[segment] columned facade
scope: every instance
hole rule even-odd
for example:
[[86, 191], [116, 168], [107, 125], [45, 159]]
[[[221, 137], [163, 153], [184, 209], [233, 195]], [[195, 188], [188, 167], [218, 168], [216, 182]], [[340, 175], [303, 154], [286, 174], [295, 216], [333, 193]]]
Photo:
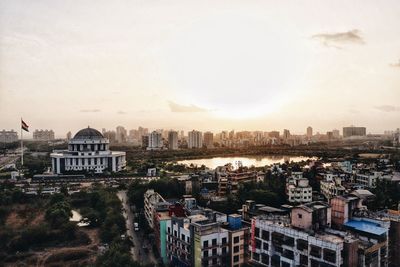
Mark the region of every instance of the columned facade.
[[106, 171], [113, 172], [118, 172], [126, 168], [126, 152], [109, 151], [109, 140], [102, 135], [99, 131], [88, 127], [88, 128], [80, 130], [68, 143], [68, 150], [56, 150], [51, 153], [52, 165], [53, 172], [56, 174], [60, 174], [71, 171], [84, 171], [98, 173], [102, 173]]

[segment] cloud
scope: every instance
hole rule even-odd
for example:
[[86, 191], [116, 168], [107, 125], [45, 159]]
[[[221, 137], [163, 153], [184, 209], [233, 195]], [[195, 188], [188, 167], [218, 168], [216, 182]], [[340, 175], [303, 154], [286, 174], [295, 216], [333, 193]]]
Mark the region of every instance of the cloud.
[[387, 105], [383, 105], [379, 106], [375, 106], [375, 109], [377, 109], [384, 112], [393, 112], [400, 111], [400, 107], [399, 106]]
[[396, 68], [400, 68], [400, 59], [397, 63], [393, 63], [389, 64], [390, 66]]
[[353, 30], [345, 32], [327, 33], [322, 33], [314, 35], [310, 38], [319, 40], [322, 44], [326, 46], [331, 47], [341, 48], [342, 45], [347, 44], [363, 44], [365, 43], [364, 39], [360, 36], [360, 31], [356, 29]]
[[170, 101], [168, 101], [168, 102], [171, 112], [206, 112], [209, 110], [193, 105], [184, 105], [178, 104], [174, 102]]
[[80, 111], [80, 112], [87, 113], [96, 113], [102, 111], [99, 109], [83, 109], [81, 110]]
[[127, 114], [125, 111], [118, 111], [117, 114], [122, 115]]

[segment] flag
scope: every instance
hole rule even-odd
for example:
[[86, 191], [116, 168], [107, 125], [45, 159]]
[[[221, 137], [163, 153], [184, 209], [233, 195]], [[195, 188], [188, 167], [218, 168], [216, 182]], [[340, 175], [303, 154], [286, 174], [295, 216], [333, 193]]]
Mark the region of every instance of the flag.
[[21, 128], [26, 131], [29, 132], [29, 128], [28, 130], [29, 126], [21, 119]]

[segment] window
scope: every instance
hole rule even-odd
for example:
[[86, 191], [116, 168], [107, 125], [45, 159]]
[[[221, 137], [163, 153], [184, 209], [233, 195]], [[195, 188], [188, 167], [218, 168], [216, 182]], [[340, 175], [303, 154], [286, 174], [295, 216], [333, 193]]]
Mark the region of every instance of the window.
[[255, 237], [259, 237], [260, 233], [260, 229], [256, 227], [255, 230]]
[[266, 254], [262, 254], [261, 257], [261, 262], [266, 265], [269, 265], [269, 256]]
[[213, 258], [212, 260], [212, 264], [215, 265], [217, 264], [217, 258]]
[[177, 237], [178, 235], [177, 236], [177, 232], [178, 231], [174, 230], [174, 236]]
[[261, 242], [262, 244], [261, 240], [257, 239], [255, 240], [256, 242], [255, 246], [257, 249], [261, 249]]
[[235, 237], [234, 238], [234, 243], [239, 243], [240, 239], [240, 238], [241, 237], [237, 236]]
[[268, 241], [269, 241], [269, 231], [262, 230], [262, 239]]
[[212, 245], [215, 246], [217, 245], [217, 239], [212, 239]]
[[227, 248], [225, 247], [222, 248], [222, 252], [223, 256], [225, 254], [227, 254]]
[[302, 214], [298, 214], [298, 218], [301, 219], [302, 219]]
[[268, 251], [269, 247], [268, 243], [264, 242], [263, 245], [263, 250], [264, 250]]
[[225, 237], [223, 238], [222, 239], [222, 244], [226, 244], [227, 242], [227, 238]]
[[297, 239], [297, 249], [300, 250], [308, 250], [308, 241], [301, 239]]
[[213, 249], [212, 250], [212, 255], [215, 256], [217, 255], [217, 249], [215, 248]]
[[255, 261], [259, 261], [260, 259], [260, 255], [257, 253], [253, 253], [253, 258]]
[[205, 249], [204, 253], [204, 257], [208, 257], [209, 255], [207, 254], [209, 254], [207, 249], [206, 251]]
[[203, 248], [209, 247], [208, 246], [208, 240], [204, 241], [203, 242]]
[[336, 263], [336, 252], [332, 250], [328, 249], [325, 249], [323, 250], [324, 254], [324, 260], [328, 261], [332, 263]]
[[235, 255], [237, 256], [234, 256], [234, 262], [238, 262], [240, 258], [239, 255]]
[[311, 246], [310, 254], [311, 256], [318, 257], [318, 258], [321, 257], [321, 248], [316, 246], [311, 245], [310, 248]]
[[240, 249], [240, 248], [239, 244], [238, 246], [235, 246], [234, 249], [234, 253], [238, 253]]
[[185, 240], [185, 235], [183, 234], [181, 234], [181, 238], [184, 242]]

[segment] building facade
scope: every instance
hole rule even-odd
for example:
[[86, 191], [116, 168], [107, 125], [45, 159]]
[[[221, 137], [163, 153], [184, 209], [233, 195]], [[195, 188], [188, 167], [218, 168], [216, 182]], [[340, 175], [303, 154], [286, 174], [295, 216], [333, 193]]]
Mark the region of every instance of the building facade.
[[164, 147], [163, 146], [162, 134], [156, 131], [154, 131], [149, 134], [147, 150], [160, 150]]
[[169, 131], [168, 136], [168, 149], [171, 150], [177, 150], [178, 148], [178, 132], [176, 131]]
[[0, 131], [0, 142], [3, 143], [8, 143], [17, 142], [18, 140], [18, 136], [17, 132], [13, 130], [7, 131], [3, 129], [4, 130]]
[[211, 132], [205, 132], [204, 135], [204, 145], [208, 148], [213, 148], [214, 144], [214, 134]]
[[366, 127], [359, 127], [352, 126], [348, 127], [343, 127], [343, 137], [346, 138], [356, 136], [366, 136]]
[[35, 130], [33, 133], [33, 139], [36, 141], [48, 141], [53, 140], [55, 139], [55, 135], [53, 130], [44, 130], [40, 129], [42, 130]]
[[77, 132], [73, 138], [68, 143], [68, 150], [54, 150], [50, 155], [52, 162], [52, 169], [54, 174], [62, 174], [69, 171], [102, 173], [106, 171], [111, 172], [118, 172], [124, 170], [126, 166], [126, 152], [109, 151], [109, 140], [102, 135], [99, 131], [88, 127]]
[[202, 132], [194, 130], [193, 130], [188, 133], [188, 148], [202, 148], [203, 146], [203, 137]]
[[302, 203], [311, 202], [312, 200], [312, 188], [309, 184], [309, 180], [307, 178], [303, 178], [303, 176], [301, 172], [297, 173], [292, 173], [292, 174], [287, 180], [286, 185], [286, 189], [288, 197], [288, 201], [292, 203]]

